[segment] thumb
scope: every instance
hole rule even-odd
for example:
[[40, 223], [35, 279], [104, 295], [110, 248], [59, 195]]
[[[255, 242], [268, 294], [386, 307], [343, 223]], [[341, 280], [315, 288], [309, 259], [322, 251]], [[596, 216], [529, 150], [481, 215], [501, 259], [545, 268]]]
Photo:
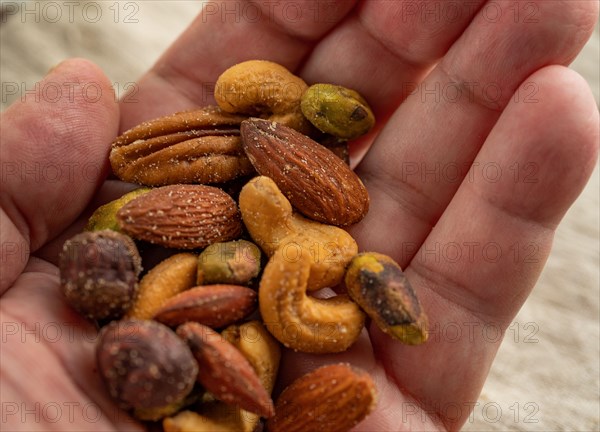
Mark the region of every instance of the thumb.
[[111, 142], [117, 134], [119, 114], [118, 107], [110, 82], [99, 68], [86, 60], [75, 59], [62, 62], [18, 102], [9, 107], [0, 117], [0, 152], [1, 166], [0, 223], [1, 257], [0, 295], [11, 285], [27, 264], [29, 255], [68, 226], [84, 208], [108, 172], [108, 154]]

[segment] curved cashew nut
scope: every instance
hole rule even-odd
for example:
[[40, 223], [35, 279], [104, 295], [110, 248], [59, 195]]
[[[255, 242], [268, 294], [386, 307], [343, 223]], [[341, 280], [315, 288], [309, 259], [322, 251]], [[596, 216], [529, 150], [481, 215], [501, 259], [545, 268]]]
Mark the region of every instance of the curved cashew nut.
[[252, 60], [234, 65], [221, 74], [215, 85], [215, 99], [222, 111], [258, 116], [283, 124], [304, 133], [308, 133], [311, 129], [311, 125], [302, 113], [300, 106], [301, 97], [308, 87], [304, 81], [279, 64], [261, 60]]
[[287, 347], [298, 351], [314, 353], [332, 353], [344, 351], [356, 341], [364, 325], [365, 315], [357, 304], [344, 295], [341, 295], [326, 299], [320, 299], [307, 296], [306, 291], [311, 265], [311, 259], [308, 251], [303, 250], [295, 260], [287, 258], [279, 249], [271, 258], [264, 271], [259, 288], [259, 307], [264, 322], [270, 332]]
[[358, 252], [358, 247], [354, 239], [343, 229], [309, 220], [294, 212], [290, 203], [271, 178], [260, 176], [253, 179], [244, 186], [239, 197], [239, 205], [243, 220], [253, 240], [271, 257], [279, 249], [290, 261], [303, 252], [311, 257], [310, 275], [307, 283], [309, 291], [337, 285], [343, 280], [346, 266]]

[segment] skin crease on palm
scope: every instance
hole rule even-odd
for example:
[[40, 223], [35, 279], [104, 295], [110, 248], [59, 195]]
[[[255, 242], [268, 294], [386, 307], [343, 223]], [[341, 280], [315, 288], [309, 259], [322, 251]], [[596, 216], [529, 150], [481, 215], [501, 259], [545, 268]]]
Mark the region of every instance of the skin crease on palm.
[[[94, 369], [94, 328], [67, 306], [59, 291], [56, 258], [63, 240], [81, 230], [89, 210], [131, 188], [113, 180], [107, 181], [109, 147], [116, 134], [144, 120], [207, 103], [202, 92], [202, 83], [213, 83], [225, 68], [247, 59], [267, 59], [283, 64], [309, 82], [332, 82], [356, 89], [370, 102], [379, 121], [373, 145], [357, 170], [369, 190], [372, 205], [368, 216], [351, 230], [361, 248], [390, 254], [402, 265], [421, 299], [433, 327], [453, 323], [507, 327], [531, 291], [549, 253], [557, 224], [585, 185], [595, 165], [599, 135], [598, 111], [586, 82], [567, 67], [590, 36], [598, 14], [597, 1], [535, 1], [537, 22], [523, 22], [507, 12], [514, 2], [495, 1], [505, 12], [499, 21], [482, 14], [485, 2], [462, 1], [456, 20], [427, 21], [420, 15], [402, 14], [402, 2], [342, 0], [321, 11], [318, 19], [306, 12], [305, 19], [292, 21], [276, 15], [263, 22], [230, 22], [215, 14], [197, 18], [193, 24], [139, 81], [138, 103], [115, 104], [109, 82], [99, 68], [82, 59], [65, 61], [47, 73], [45, 82], [74, 83], [74, 99], [49, 103], [31, 94], [2, 113], [2, 162], [74, 164], [72, 175], [50, 184], [12, 176], [3, 181], [0, 201], [2, 210], [1, 313], [3, 333], [0, 379], [4, 430], [138, 430], [142, 429], [112, 404]], [[393, 341], [371, 325], [347, 353], [317, 356], [286, 352], [283, 358], [279, 386], [324, 363], [346, 360], [371, 372], [379, 390], [378, 408], [356, 430], [380, 431], [460, 429], [478, 396], [500, 343], [464, 337], [451, 341], [433, 337], [424, 345], [412, 348]], [[481, 166], [491, 161], [508, 173], [511, 166], [535, 165], [535, 182], [517, 181], [507, 174], [492, 182], [478, 175], [461, 182], [447, 176], [400, 175], [402, 163], [423, 169], [451, 163], [457, 166]], [[434, 259], [436, 247], [453, 242], [495, 243], [504, 251], [516, 242], [536, 245], [536, 263], [523, 262], [506, 253], [493, 262], [478, 255], [454, 260]], [[423, 98], [421, 91], [408, 95], [406, 82], [426, 88], [452, 83], [464, 92], [462, 98]], [[102, 85], [102, 98], [95, 103], [85, 102], [79, 90], [89, 81]], [[480, 90], [491, 82], [501, 92], [493, 100]], [[49, 407], [57, 403], [63, 414], [58, 422]], [[533, 103], [515, 95], [531, 95], [532, 84], [536, 91]], [[312, 8], [312, 2], [293, 0], [302, 7]], [[479, 83], [473, 93], [468, 93], [467, 83]]]

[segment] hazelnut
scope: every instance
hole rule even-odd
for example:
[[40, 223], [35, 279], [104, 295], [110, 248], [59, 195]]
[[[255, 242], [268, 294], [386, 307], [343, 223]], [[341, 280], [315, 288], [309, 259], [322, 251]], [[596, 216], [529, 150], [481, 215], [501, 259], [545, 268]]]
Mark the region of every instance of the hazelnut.
[[180, 402], [192, 391], [198, 372], [197, 363], [186, 343], [167, 327], [157, 322], [145, 320], [123, 320], [112, 322], [102, 329], [96, 350], [98, 370], [112, 397], [125, 408], [144, 409], [162, 408]]
[[110, 230], [103, 230], [92, 232], [83, 232], [66, 241], [61, 252], [59, 263], [62, 290], [69, 303], [78, 311], [89, 318], [98, 320], [119, 318], [128, 310], [137, 294], [138, 288], [138, 276], [141, 270], [141, 259], [133, 240], [127, 236]]

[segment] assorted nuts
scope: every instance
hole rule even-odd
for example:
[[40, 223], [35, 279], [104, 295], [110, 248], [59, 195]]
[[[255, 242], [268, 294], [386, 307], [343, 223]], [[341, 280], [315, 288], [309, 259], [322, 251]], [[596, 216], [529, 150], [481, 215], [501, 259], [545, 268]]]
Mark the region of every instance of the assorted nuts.
[[[364, 135], [374, 126], [374, 116], [366, 101], [355, 91], [330, 84], [309, 85], [282, 66], [258, 59], [235, 65], [223, 73], [216, 83], [215, 98], [219, 106], [182, 112], [145, 122], [120, 135], [114, 142], [109, 158], [115, 174], [123, 180], [145, 186], [99, 208], [90, 218], [86, 231], [65, 242], [60, 258], [61, 286], [67, 302], [101, 327], [96, 349], [97, 367], [108, 391], [118, 404], [142, 421], [161, 422], [165, 432], [219, 431], [254, 432], [263, 423], [269, 431], [347, 431], [364, 419], [376, 406], [376, 386], [367, 372], [346, 364], [333, 364], [316, 369], [290, 384], [273, 403], [272, 396], [281, 359], [281, 346], [306, 353], [339, 353], [351, 347], [362, 333], [367, 315], [386, 333], [406, 344], [420, 344], [427, 340], [427, 318], [414, 290], [392, 258], [372, 252], [359, 254], [357, 242], [342, 228], [360, 222], [370, 209], [366, 187], [348, 165], [348, 140]], [[311, 293], [324, 288], [344, 289], [348, 292], [325, 298]], [[161, 256], [169, 256], [153, 266], [148, 244]], [[140, 280], [143, 262], [149, 269]]]

